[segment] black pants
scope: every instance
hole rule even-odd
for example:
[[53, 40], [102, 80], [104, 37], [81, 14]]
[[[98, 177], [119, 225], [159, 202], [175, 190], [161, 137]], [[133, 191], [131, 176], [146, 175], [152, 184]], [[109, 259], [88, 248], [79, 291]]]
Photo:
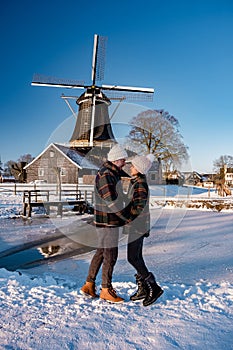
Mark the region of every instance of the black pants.
[[89, 269], [87, 281], [91, 282], [95, 282], [96, 277], [102, 265], [102, 288], [108, 288], [111, 286], [114, 267], [116, 263], [118, 255], [118, 246], [119, 232], [119, 228], [115, 227], [113, 228], [102, 228], [97, 230], [98, 242], [98, 247], [95, 254], [92, 259]]
[[143, 243], [144, 237], [139, 235], [129, 234], [129, 237], [127, 249], [127, 255], [128, 261], [136, 270], [138, 275], [140, 275], [143, 279], [147, 277], [149, 273], [149, 272], [145, 264], [142, 253], [143, 247]]

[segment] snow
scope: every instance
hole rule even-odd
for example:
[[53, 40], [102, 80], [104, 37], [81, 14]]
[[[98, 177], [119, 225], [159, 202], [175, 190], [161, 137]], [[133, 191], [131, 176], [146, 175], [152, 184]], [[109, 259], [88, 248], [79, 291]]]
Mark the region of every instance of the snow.
[[[233, 269], [233, 214], [231, 210], [220, 211], [163, 207], [151, 207], [153, 226], [150, 237], [145, 239], [144, 254], [148, 267], [155, 275], [158, 282], [164, 290], [164, 294], [151, 306], [143, 307], [141, 302], [130, 302], [129, 297], [136, 288], [133, 269], [126, 260], [126, 242], [124, 238], [120, 243], [118, 260], [115, 268], [113, 285], [119, 295], [124, 297], [126, 301], [122, 304], [110, 304], [104, 301], [88, 299], [80, 294], [80, 289], [85, 279], [93, 252], [46, 264], [30, 269], [13, 272], [0, 268], [0, 349], [34, 349], [38, 350], [55, 349], [127, 349], [151, 349], [168, 350], [173, 349], [198, 350], [204, 348], [208, 350], [233, 349], [232, 341]], [[22, 206], [22, 196], [1, 192], [0, 197], [0, 254], [7, 249], [50, 236], [58, 228], [65, 227], [74, 221], [72, 217], [55, 218], [51, 219], [33, 216], [31, 220], [24, 220], [18, 216]], [[97, 280], [98, 293], [100, 289], [101, 274]]]

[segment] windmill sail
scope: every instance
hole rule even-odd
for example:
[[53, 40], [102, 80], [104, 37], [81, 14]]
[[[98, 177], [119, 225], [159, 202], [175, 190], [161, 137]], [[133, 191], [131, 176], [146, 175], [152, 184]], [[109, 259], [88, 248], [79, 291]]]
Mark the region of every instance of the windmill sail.
[[[110, 99], [131, 100], [152, 100], [154, 91], [152, 88], [144, 88], [127, 86], [113, 85], [97, 85], [97, 82], [103, 80], [104, 76], [105, 52], [107, 38], [99, 35], [94, 35], [94, 40], [92, 64], [92, 73], [91, 77], [92, 81], [92, 85], [86, 85], [82, 82], [68, 79], [61, 79], [36, 75], [33, 79], [32, 85], [43, 86], [60, 87], [72, 89], [87, 89], [81, 96], [76, 99], [79, 109], [76, 124], [70, 140], [71, 147], [92, 147], [97, 144], [104, 143], [115, 142], [115, 138], [112, 129], [108, 112], [108, 108], [111, 103]], [[75, 97], [65, 97], [63, 94], [62, 98], [66, 99]]]
[[93, 57], [92, 64], [92, 78], [91, 76], [92, 81], [92, 85], [95, 85], [96, 81], [102, 81], [104, 78], [105, 57], [106, 47], [107, 37], [100, 36], [95, 34], [94, 37]]

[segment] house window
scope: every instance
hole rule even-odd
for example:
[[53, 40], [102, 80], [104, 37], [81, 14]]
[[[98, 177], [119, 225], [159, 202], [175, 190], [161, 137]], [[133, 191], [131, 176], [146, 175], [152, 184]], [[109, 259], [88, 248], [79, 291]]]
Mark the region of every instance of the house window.
[[38, 176], [40, 176], [40, 177], [44, 176], [44, 169], [43, 168], [39, 168], [38, 171]]
[[52, 150], [50, 150], [49, 155], [50, 153], [50, 158], [53, 158], [55, 156], [55, 152]]
[[152, 173], [151, 176], [151, 180], [154, 181], [155, 181], [155, 173]]
[[66, 169], [65, 168], [61, 168], [61, 173], [60, 171], [61, 176], [65, 176], [66, 174]]

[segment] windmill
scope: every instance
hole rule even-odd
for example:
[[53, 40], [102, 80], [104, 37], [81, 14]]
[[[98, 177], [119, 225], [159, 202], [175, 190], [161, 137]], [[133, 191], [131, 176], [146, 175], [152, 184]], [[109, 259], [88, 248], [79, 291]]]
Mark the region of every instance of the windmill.
[[107, 145], [116, 142], [114, 136], [111, 125], [108, 108], [112, 100], [117, 98], [120, 102], [124, 100], [152, 100], [154, 91], [152, 88], [144, 88], [127, 86], [111, 85], [102, 85], [98, 84], [104, 79], [105, 50], [107, 38], [96, 34], [95, 33], [93, 49], [91, 84], [87, 85], [80, 81], [43, 76], [36, 74], [33, 78], [32, 85], [37, 86], [44, 86], [65, 88], [74, 89], [83, 89], [86, 91], [79, 96], [66, 96], [62, 95], [62, 97], [68, 105], [72, 112], [76, 117], [75, 113], [69, 102], [69, 99], [75, 99], [79, 109], [75, 127], [70, 140], [70, 147], [86, 152], [96, 145]]

